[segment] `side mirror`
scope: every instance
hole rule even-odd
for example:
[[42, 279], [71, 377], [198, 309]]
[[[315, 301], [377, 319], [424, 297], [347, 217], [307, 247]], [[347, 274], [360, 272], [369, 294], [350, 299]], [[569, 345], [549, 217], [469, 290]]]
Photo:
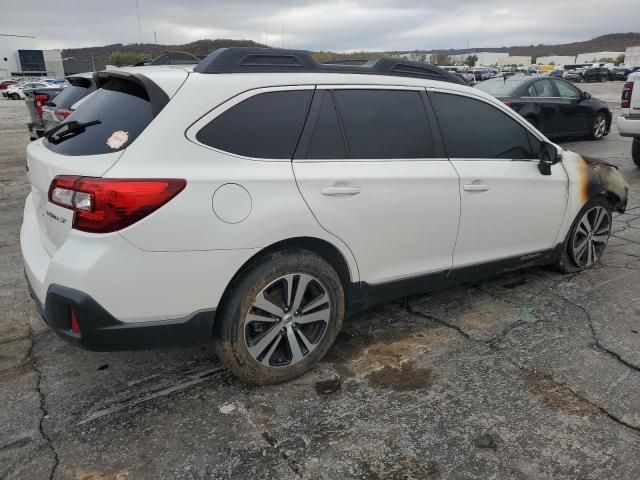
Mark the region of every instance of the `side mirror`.
[[585, 100], [592, 98], [591, 94], [589, 92], [583, 91], [582, 90], [581, 97], [584, 101]]
[[556, 147], [552, 143], [542, 142], [540, 150], [540, 161], [538, 165], [538, 169], [542, 175], [551, 175], [551, 166], [556, 164], [562, 159]]

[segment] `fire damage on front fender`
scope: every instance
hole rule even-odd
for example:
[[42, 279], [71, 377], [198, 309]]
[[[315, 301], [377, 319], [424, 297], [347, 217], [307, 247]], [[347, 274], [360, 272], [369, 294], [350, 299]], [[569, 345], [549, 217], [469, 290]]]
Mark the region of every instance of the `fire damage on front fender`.
[[597, 195], [606, 195], [612, 202], [614, 210], [623, 213], [626, 209], [628, 198], [629, 185], [619, 171], [617, 166], [602, 160], [588, 157], [582, 157], [582, 166], [581, 170], [582, 176], [582, 192], [581, 190], [583, 204]]

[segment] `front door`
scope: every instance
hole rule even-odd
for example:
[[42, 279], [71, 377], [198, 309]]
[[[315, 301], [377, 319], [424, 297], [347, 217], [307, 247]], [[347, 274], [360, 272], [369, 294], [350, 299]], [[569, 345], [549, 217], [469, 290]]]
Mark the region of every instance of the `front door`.
[[561, 104], [560, 111], [561, 121], [565, 129], [564, 133], [571, 134], [583, 134], [591, 131], [592, 109], [587, 105], [582, 97], [582, 92], [568, 82], [563, 80], [553, 79], [552, 81], [557, 89]]
[[453, 267], [457, 268], [521, 256], [535, 255], [553, 248], [556, 237], [561, 227], [566, 210], [568, 178], [561, 164], [553, 165], [551, 176], [543, 176], [538, 169], [538, 158], [541, 141], [534, 136], [515, 115], [482, 99], [458, 94], [431, 92], [430, 95], [444, 139], [447, 153], [460, 178], [461, 214], [460, 227], [453, 258]]
[[423, 88], [338, 86], [329, 88], [318, 87], [293, 163], [294, 172], [301, 193], [318, 222], [328, 231], [340, 238], [353, 252], [362, 280], [370, 284], [378, 284], [433, 273], [446, 273], [451, 267], [460, 211], [458, 175], [449, 161], [444, 157], [439, 136], [434, 136], [432, 113], [425, 108], [426, 95]]

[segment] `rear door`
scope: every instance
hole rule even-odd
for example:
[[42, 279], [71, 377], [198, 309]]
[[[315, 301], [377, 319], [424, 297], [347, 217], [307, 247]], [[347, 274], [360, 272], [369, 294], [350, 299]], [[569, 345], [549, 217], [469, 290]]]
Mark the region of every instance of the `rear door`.
[[435, 122], [424, 89], [382, 86], [318, 86], [307, 123], [293, 161], [294, 172], [302, 195], [320, 224], [347, 244], [355, 256], [362, 280], [371, 285], [434, 272], [445, 273], [450, 269], [460, 213], [458, 177], [450, 162], [445, 158], [440, 139], [434, 132]]
[[533, 254], [533, 258], [554, 247], [566, 211], [568, 178], [561, 164], [554, 165], [550, 176], [543, 176], [538, 169], [538, 159], [541, 141], [534, 136], [514, 114], [508, 113], [487, 100], [465, 94], [433, 90], [430, 95], [450, 160], [460, 177], [460, 195], [462, 200], [460, 226], [453, 259], [453, 267], [457, 268]]

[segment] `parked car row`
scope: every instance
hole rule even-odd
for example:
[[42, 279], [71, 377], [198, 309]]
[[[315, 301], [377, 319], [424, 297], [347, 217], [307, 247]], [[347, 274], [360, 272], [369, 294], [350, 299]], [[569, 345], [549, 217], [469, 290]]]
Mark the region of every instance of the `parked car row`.
[[27, 93], [40, 88], [44, 88], [61, 89], [65, 87], [67, 83], [64, 79], [60, 80], [58, 79], [41, 79], [35, 80], [31, 79], [20, 81], [22, 82], [6, 81], [2, 82], [5, 86], [5, 88], [0, 90], [3, 96], [12, 100], [24, 100]]
[[82, 102], [85, 97], [95, 90], [96, 83], [92, 72], [65, 77], [67, 86], [63, 89], [52, 87], [39, 88], [26, 92], [26, 104], [30, 114], [31, 121], [28, 125], [31, 141], [40, 138], [44, 132], [56, 126], [67, 118]]

